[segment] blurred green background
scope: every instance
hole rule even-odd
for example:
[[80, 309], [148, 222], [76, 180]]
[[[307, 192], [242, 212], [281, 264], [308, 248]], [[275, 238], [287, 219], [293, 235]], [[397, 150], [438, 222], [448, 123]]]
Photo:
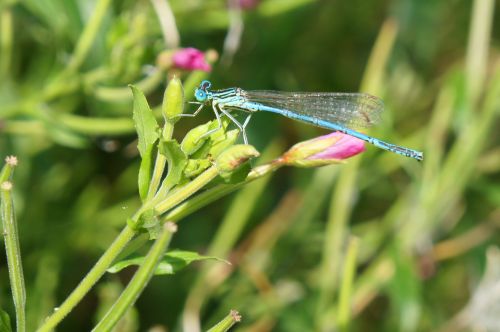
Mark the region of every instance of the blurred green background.
[[[169, 0], [180, 38], [175, 40], [175, 29], [164, 35], [158, 17], [168, 18], [162, 10], [166, 1], [2, 0], [0, 6], [0, 155], [16, 155], [20, 162], [14, 175], [15, 197], [27, 290], [28, 323], [31, 331], [67, 296], [111, 242], [139, 203], [136, 186], [139, 163], [131, 115], [133, 98], [126, 84], [135, 83], [145, 92], [152, 107], [160, 105], [168, 77], [177, 73], [184, 82], [186, 98], [191, 100], [194, 86], [207, 76], [217, 88], [233, 87], [295, 91], [365, 91], [384, 98], [386, 108], [381, 125], [370, 130], [370, 135], [425, 152], [421, 163], [368, 146], [366, 152], [345, 164], [316, 169], [285, 168], [183, 219], [170, 247], [212, 254], [232, 261], [231, 267], [214, 261], [191, 266], [174, 276], [156, 276], [116, 331], [195, 331], [212, 326], [234, 308], [244, 316], [237, 331], [500, 331], [498, 318], [500, 281], [498, 244], [500, 220], [500, 125], [499, 6], [492, 0], [460, 1], [405, 0], [395, 1], [362, 1], [263, 0], [259, 1]], [[261, 161], [269, 161], [297, 142], [326, 133], [322, 130], [270, 114], [257, 114], [248, 127], [249, 140], [263, 155]], [[106, 275], [94, 290], [60, 325], [59, 331], [88, 331], [132, 276], [133, 268], [116, 275]], [[161, 53], [167, 59], [179, 47], [192, 47], [219, 54], [211, 73], [179, 71], [160, 62]], [[0, 307], [13, 314], [5, 256], [0, 256]], [[177, 123], [174, 136], [181, 138], [189, 129], [214, 117], [209, 111]], [[98, 11], [104, 13], [89, 44], [82, 41]]]

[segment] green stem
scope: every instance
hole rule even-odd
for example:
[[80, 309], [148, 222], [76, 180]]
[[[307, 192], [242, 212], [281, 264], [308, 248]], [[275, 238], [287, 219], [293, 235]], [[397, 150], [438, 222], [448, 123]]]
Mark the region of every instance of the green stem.
[[325, 315], [327, 307], [329, 307], [333, 298], [337, 286], [342, 247], [344, 242], [348, 222], [350, 217], [352, 204], [352, 197], [354, 197], [355, 185], [360, 159], [356, 158], [346, 167], [341, 170], [340, 175], [331, 199], [328, 223], [326, 227], [323, 248], [323, 256], [321, 262], [321, 277], [319, 285], [320, 289], [317, 310], [317, 321], [321, 326], [320, 330], [330, 330], [334, 324], [334, 321], [331, 316]]
[[[93, 92], [96, 97], [101, 100], [109, 102], [122, 102], [131, 101], [133, 97], [128, 86], [126, 87], [111, 87], [97, 86]], [[165, 79], [165, 72], [160, 69], [155, 69], [154, 73], [149, 75], [140, 81], [133, 84], [145, 94], [149, 93], [156, 89]]]
[[58, 121], [74, 131], [77, 132], [90, 135], [120, 135], [133, 133], [135, 129], [133, 120], [129, 118], [93, 118], [84, 116], [80, 116], [72, 114], [53, 114]]
[[166, 251], [172, 235], [176, 229], [176, 225], [172, 223], [166, 223], [164, 227], [163, 231], [150, 250], [143, 263], [118, 299], [113, 305], [100, 322], [96, 325], [92, 331], [111, 331], [119, 320], [136, 301], [155, 272], [156, 267]]
[[7, 133], [18, 135], [31, 136], [29, 135], [36, 136], [47, 136], [46, 128], [43, 125], [41, 121], [33, 120], [10, 120], [3, 123], [2, 132]]
[[164, 213], [173, 207], [181, 203], [211, 181], [218, 175], [218, 171], [216, 167], [212, 166], [205, 171], [196, 178], [182, 187], [172, 192], [167, 198], [160, 202], [155, 205], [155, 209], [159, 215]]
[[12, 194], [12, 182], [6, 181], [1, 183], [1, 193], [0, 197], [1, 207], [1, 216], [5, 241], [7, 261], [12, 292], [16, 315], [16, 326], [18, 332], [24, 332], [26, 323], [25, 308], [26, 296], [23, 273], [18, 235], [17, 225], [14, 212]]
[[355, 273], [356, 269], [356, 261], [358, 250], [359, 245], [359, 241], [356, 237], [352, 237], [349, 242], [343, 270], [342, 282], [340, 290], [339, 299], [338, 322], [341, 331], [346, 332], [349, 330], [349, 325], [351, 317], [351, 303], [352, 287]]
[[[162, 154], [158, 151], [155, 161], [155, 165], [153, 171], [152, 177], [150, 183], [149, 190], [147, 196], [147, 200], [151, 200], [154, 196], [159, 188], [160, 184], [167, 162], [167, 158]], [[167, 120], [163, 128], [162, 134], [163, 140], [167, 141], [171, 139], [173, 134], [174, 124]]]
[[163, 175], [165, 168], [167, 160], [165, 156], [163, 155], [158, 151], [156, 156], [155, 163], [148, 191], [146, 198], [146, 200], [151, 200], [154, 196], [157, 191]]
[[5, 158], [6, 165], [5, 163], [4, 167], [1, 169], [0, 174], [0, 184], [4, 182], [5, 181], [9, 181], [12, 175], [14, 167], [17, 165], [17, 157], [13, 156], [9, 156]]
[[262, 165], [254, 169], [248, 176], [246, 180], [237, 184], [227, 184], [218, 185], [201, 193], [189, 200], [179, 205], [167, 214], [163, 219], [165, 221], [177, 221], [199, 209], [239, 189], [249, 183], [271, 173], [283, 165], [278, 163], [271, 163], [269, 164]]
[[111, 0], [99, 0], [96, 5], [93, 13], [78, 41], [73, 54], [68, 66], [68, 71], [76, 71], [83, 63], [89, 51], [90, 50], [100, 28], [106, 13], [111, 3]]
[[[127, 225], [92, 269], [77, 287], [63, 303], [44, 323], [38, 330], [40, 332], [45, 331], [49, 331], [55, 327], [76, 305], [90, 289], [100, 278], [106, 271], [109, 266], [132, 238], [135, 234], [133, 229]], [[183, 201], [216, 177], [218, 173], [216, 167], [211, 167], [195, 179], [175, 192], [166, 200], [157, 205], [156, 209], [160, 214]], [[154, 203], [150, 202], [142, 207], [135, 215], [138, 216]], [[135, 216], [133, 219], [136, 220]]]
[[11, 69], [12, 57], [13, 35], [13, 24], [12, 9], [9, 7], [5, 7], [7, 8], [2, 9], [0, 15], [0, 55], [1, 53], [0, 62], [0, 77], [7, 77], [10, 67]]
[[241, 317], [239, 313], [235, 310], [231, 310], [229, 314], [221, 321], [214, 326], [209, 330], [206, 332], [225, 332], [229, 331], [230, 328], [236, 324], [236, 323], [241, 321]]
[[50, 331], [56, 327], [60, 322], [81, 300], [101, 277], [117, 256], [131, 239], [135, 236], [135, 231], [127, 225], [118, 236], [115, 240], [85, 277], [64, 302], [54, 312], [50, 317], [49, 316], [38, 330], [39, 332], [46, 331]]
[[495, 0], [475, 0], [473, 3], [471, 22], [467, 48], [466, 61], [467, 88], [468, 96], [473, 105], [477, 100], [483, 88], [485, 79], [487, 74], [489, 49], [490, 47], [491, 33], [495, 10], [494, 11]]
[[[360, 162], [360, 158], [356, 158], [349, 166], [342, 169], [332, 199], [326, 231], [323, 249], [323, 255], [320, 268], [321, 270], [321, 279], [319, 285], [320, 292], [316, 314], [316, 321], [319, 325], [319, 330], [328, 330], [332, 329], [335, 322], [330, 315], [326, 314], [326, 310], [329, 306], [337, 286], [340, 257], [340, 253], [353, 206], [351, 201], [355, 191], [355, 183]], [[382, 26], [372, 51], [361, 83], [360, 90], [376, 94], [382, 84], [384, 72], [396, 38], [398, 30], [396, 23], [392, 20], [386, 20]]]

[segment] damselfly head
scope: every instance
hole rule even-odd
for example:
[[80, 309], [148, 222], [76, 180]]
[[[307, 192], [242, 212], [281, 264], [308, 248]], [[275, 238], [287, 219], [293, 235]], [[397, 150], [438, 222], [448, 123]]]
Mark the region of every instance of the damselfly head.
[[211, 82], [207, 80], [205, 80], [201, 82], [199, 86], [195, 91], [195, 97], [197, 101], [203, 103], [207, 101], [208, 94], [207, 91], [211, 86]]

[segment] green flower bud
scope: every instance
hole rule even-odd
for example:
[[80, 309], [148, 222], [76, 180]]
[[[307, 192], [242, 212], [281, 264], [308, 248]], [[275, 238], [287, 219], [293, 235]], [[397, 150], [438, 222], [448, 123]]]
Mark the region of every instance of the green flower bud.
[[236, 130], [231, 130], [225, 133], [225, 135], [221, 137], [218, 137], [218, 139], [214, 141], [209, 153], [213, 158], [217, 158], [221, 153], [235, 143], [239, 135], [239, 130], [234, 129]]
[[179, 115], [183, 113], [184, 103], [184, 94], [182, 84], [178, 78], [174, 76], [169, 82], [167, 87], [165, 91], [162, 106], [162, 112], [165, 120], [171, 122], [175, 122], [179, 120]]
[[260, 154], [253, 146], [249, 145], [233, 145], [221, 153], [216, 159], [215, 164], [218, 170], [220, 175], [223, 176], [230, 174], [251, 158], [258, 157]]
[[187, 155], [191, 155], [201, 148], [205, 142], [209, 139], [209, 136], [202, 136], [210, 130], [211, 121], [209, 122], [198, 126], [190, 130], [185, 136], [181, 144], [181, 148], [183, 152]]

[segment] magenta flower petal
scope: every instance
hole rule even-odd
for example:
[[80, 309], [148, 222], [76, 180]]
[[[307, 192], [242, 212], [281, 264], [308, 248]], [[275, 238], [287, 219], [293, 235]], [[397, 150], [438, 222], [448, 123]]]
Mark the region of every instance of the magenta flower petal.
[[339, 132], [335, 132], [333, 133], [319, 137], [315, 140], [325, 139], [333, 137], [337, 137], [338, 139], [336, 142], [324, 150], [320, 152], [310, 156], [306, 159], [338, 159], [342, 160], [353, 156], [365, 151], [365, 146], [363, 141], [359, 139]]
[[285, 164], [300, 167], [317, 167], [344, 162], [343, 160], [358, 154], [365, 150], [364, 141], [339, 132], [333, 133], [305, 141], [296, 144], [283, 154], [279, 160]]
[[172, 59], [174, 66], [181, 69], [190, 70], [200, 70], [208, 72], [211, 71], [211, 67], [209, 63], [206, 62], [205, 58], [204, 53], [197, 49], [193, 48], [186, 48], [178, 50], [173, 56]]

